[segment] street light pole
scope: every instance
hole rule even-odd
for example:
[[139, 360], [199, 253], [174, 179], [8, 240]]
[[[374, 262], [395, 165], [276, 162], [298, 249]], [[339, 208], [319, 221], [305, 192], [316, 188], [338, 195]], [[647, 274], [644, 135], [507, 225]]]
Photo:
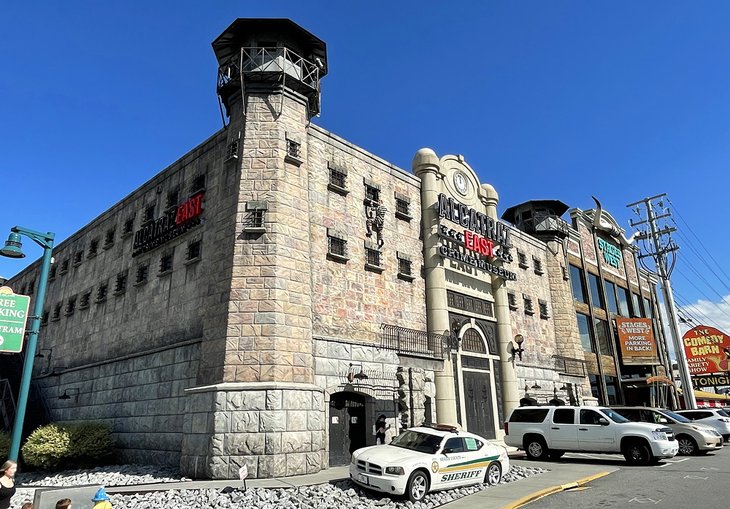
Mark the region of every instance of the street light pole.
[[11, 233], [5, 247], [0, 250], [0, 255], [15, 258], [21, 258], [25, 256], [21, 250], [20, 235], [26, 235], [44, 249], [35, 301], [29, 330], [17, 407], [11, 437], [11, 441], [8, 459], [17, 461], [19, 454], [26, 409], [31, 379], [38, 335], [44, 306], [48, 277], [52, 260], [52, 252], [55, 235], [51, 232], [43, 233], [15, 226], [11, 229]]

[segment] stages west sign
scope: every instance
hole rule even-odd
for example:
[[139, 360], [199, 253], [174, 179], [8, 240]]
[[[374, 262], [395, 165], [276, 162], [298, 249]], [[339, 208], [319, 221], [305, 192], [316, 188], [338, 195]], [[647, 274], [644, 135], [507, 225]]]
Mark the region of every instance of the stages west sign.
[[28, 296], [14, 294], [9, 287], [2, 287], [0, 290], [0, 352], [15, 353], [21, 352], [23, 343], [30, 299]]

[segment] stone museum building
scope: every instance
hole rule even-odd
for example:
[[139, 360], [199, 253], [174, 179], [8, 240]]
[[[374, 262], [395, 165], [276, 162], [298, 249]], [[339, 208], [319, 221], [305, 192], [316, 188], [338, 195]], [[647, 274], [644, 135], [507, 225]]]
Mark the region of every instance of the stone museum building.
[[[37, 353], [32, 388], [45, 420], [102, 420], [110, 425], [124, 461], [175, 465], [191, 477], [234, 478], [245, 464], [251, 477], [293, 476], [349, 463], [352, 450], [375, 442], [372, 425], [381, 413], [389, 420], [388, 438], [405, 427], [434, 422], [456, 423], [489, 439], [501, 439], [503, 418], [518, 404], [555, 401], [584, 404], [650, 401], [650, 376], [659, 374], [666, 357], [660, 343], [656, 356], [627, 362], [618, 348], [616, 319], [656, 316], [655, 276], [636, 265], [636, 251], [607, 212], [570, 210], [571, 225], [561, 218], [569, 207], [557, 201], [534, 201], [508, 208], [499, 220], [499, 194], [460, 155], [438, 155], [428, 148], [417, 151], [410, 169], [401, 169], [311, 122], [320, 110], [320, 81], [328, 74], [326, 43], [292, 22], [284, 19], [238, 19], [212, 43], [219, 66], [217, 90], [227, 124], [55, 248]], [[36, 261], [7, 283], [16, 293], [34, 295], [39, 269]], [[1, 378], [18, 379], [21, 355], [0, 355]]]

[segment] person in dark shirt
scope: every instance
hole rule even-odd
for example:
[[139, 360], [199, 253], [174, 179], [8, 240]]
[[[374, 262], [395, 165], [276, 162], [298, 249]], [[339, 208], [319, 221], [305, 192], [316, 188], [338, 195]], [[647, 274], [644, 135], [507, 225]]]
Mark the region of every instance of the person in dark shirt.
[[390, 425], [386, 423], [386, 415], [382, 414], [378, 416], [378, 417], [375, 423], [375, 429], [376, 445], [380, 445], [385, 444], [386, 434], [385, 436], [386, 431], [390, 428]]
[[0, 468], [0, 509], [10, 509], [10, 502], [16, 491], [14, 477], [17, 470], [17, 463], [11, 460], [7, 460]]

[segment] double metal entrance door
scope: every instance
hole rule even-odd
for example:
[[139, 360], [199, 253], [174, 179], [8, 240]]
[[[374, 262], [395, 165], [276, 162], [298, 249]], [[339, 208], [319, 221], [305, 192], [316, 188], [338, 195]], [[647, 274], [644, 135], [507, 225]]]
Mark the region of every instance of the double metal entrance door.
[[461, 373], [464, 386], [464, 398], [465, 404], [467, 429], [471, 432], [488, 439], [492, 439], [496, 438], [496, 433], [494, 421], [494, 409], [491, 388], [491, 375], [487, 372], [465, 372]]
[[359, 448], [366, 446], [366, 434], [367, 430], [364, 397], [353, 393], [342, 392], [331, 395], [329, 410], [329, 466], [349, 465], [352, 452]]

